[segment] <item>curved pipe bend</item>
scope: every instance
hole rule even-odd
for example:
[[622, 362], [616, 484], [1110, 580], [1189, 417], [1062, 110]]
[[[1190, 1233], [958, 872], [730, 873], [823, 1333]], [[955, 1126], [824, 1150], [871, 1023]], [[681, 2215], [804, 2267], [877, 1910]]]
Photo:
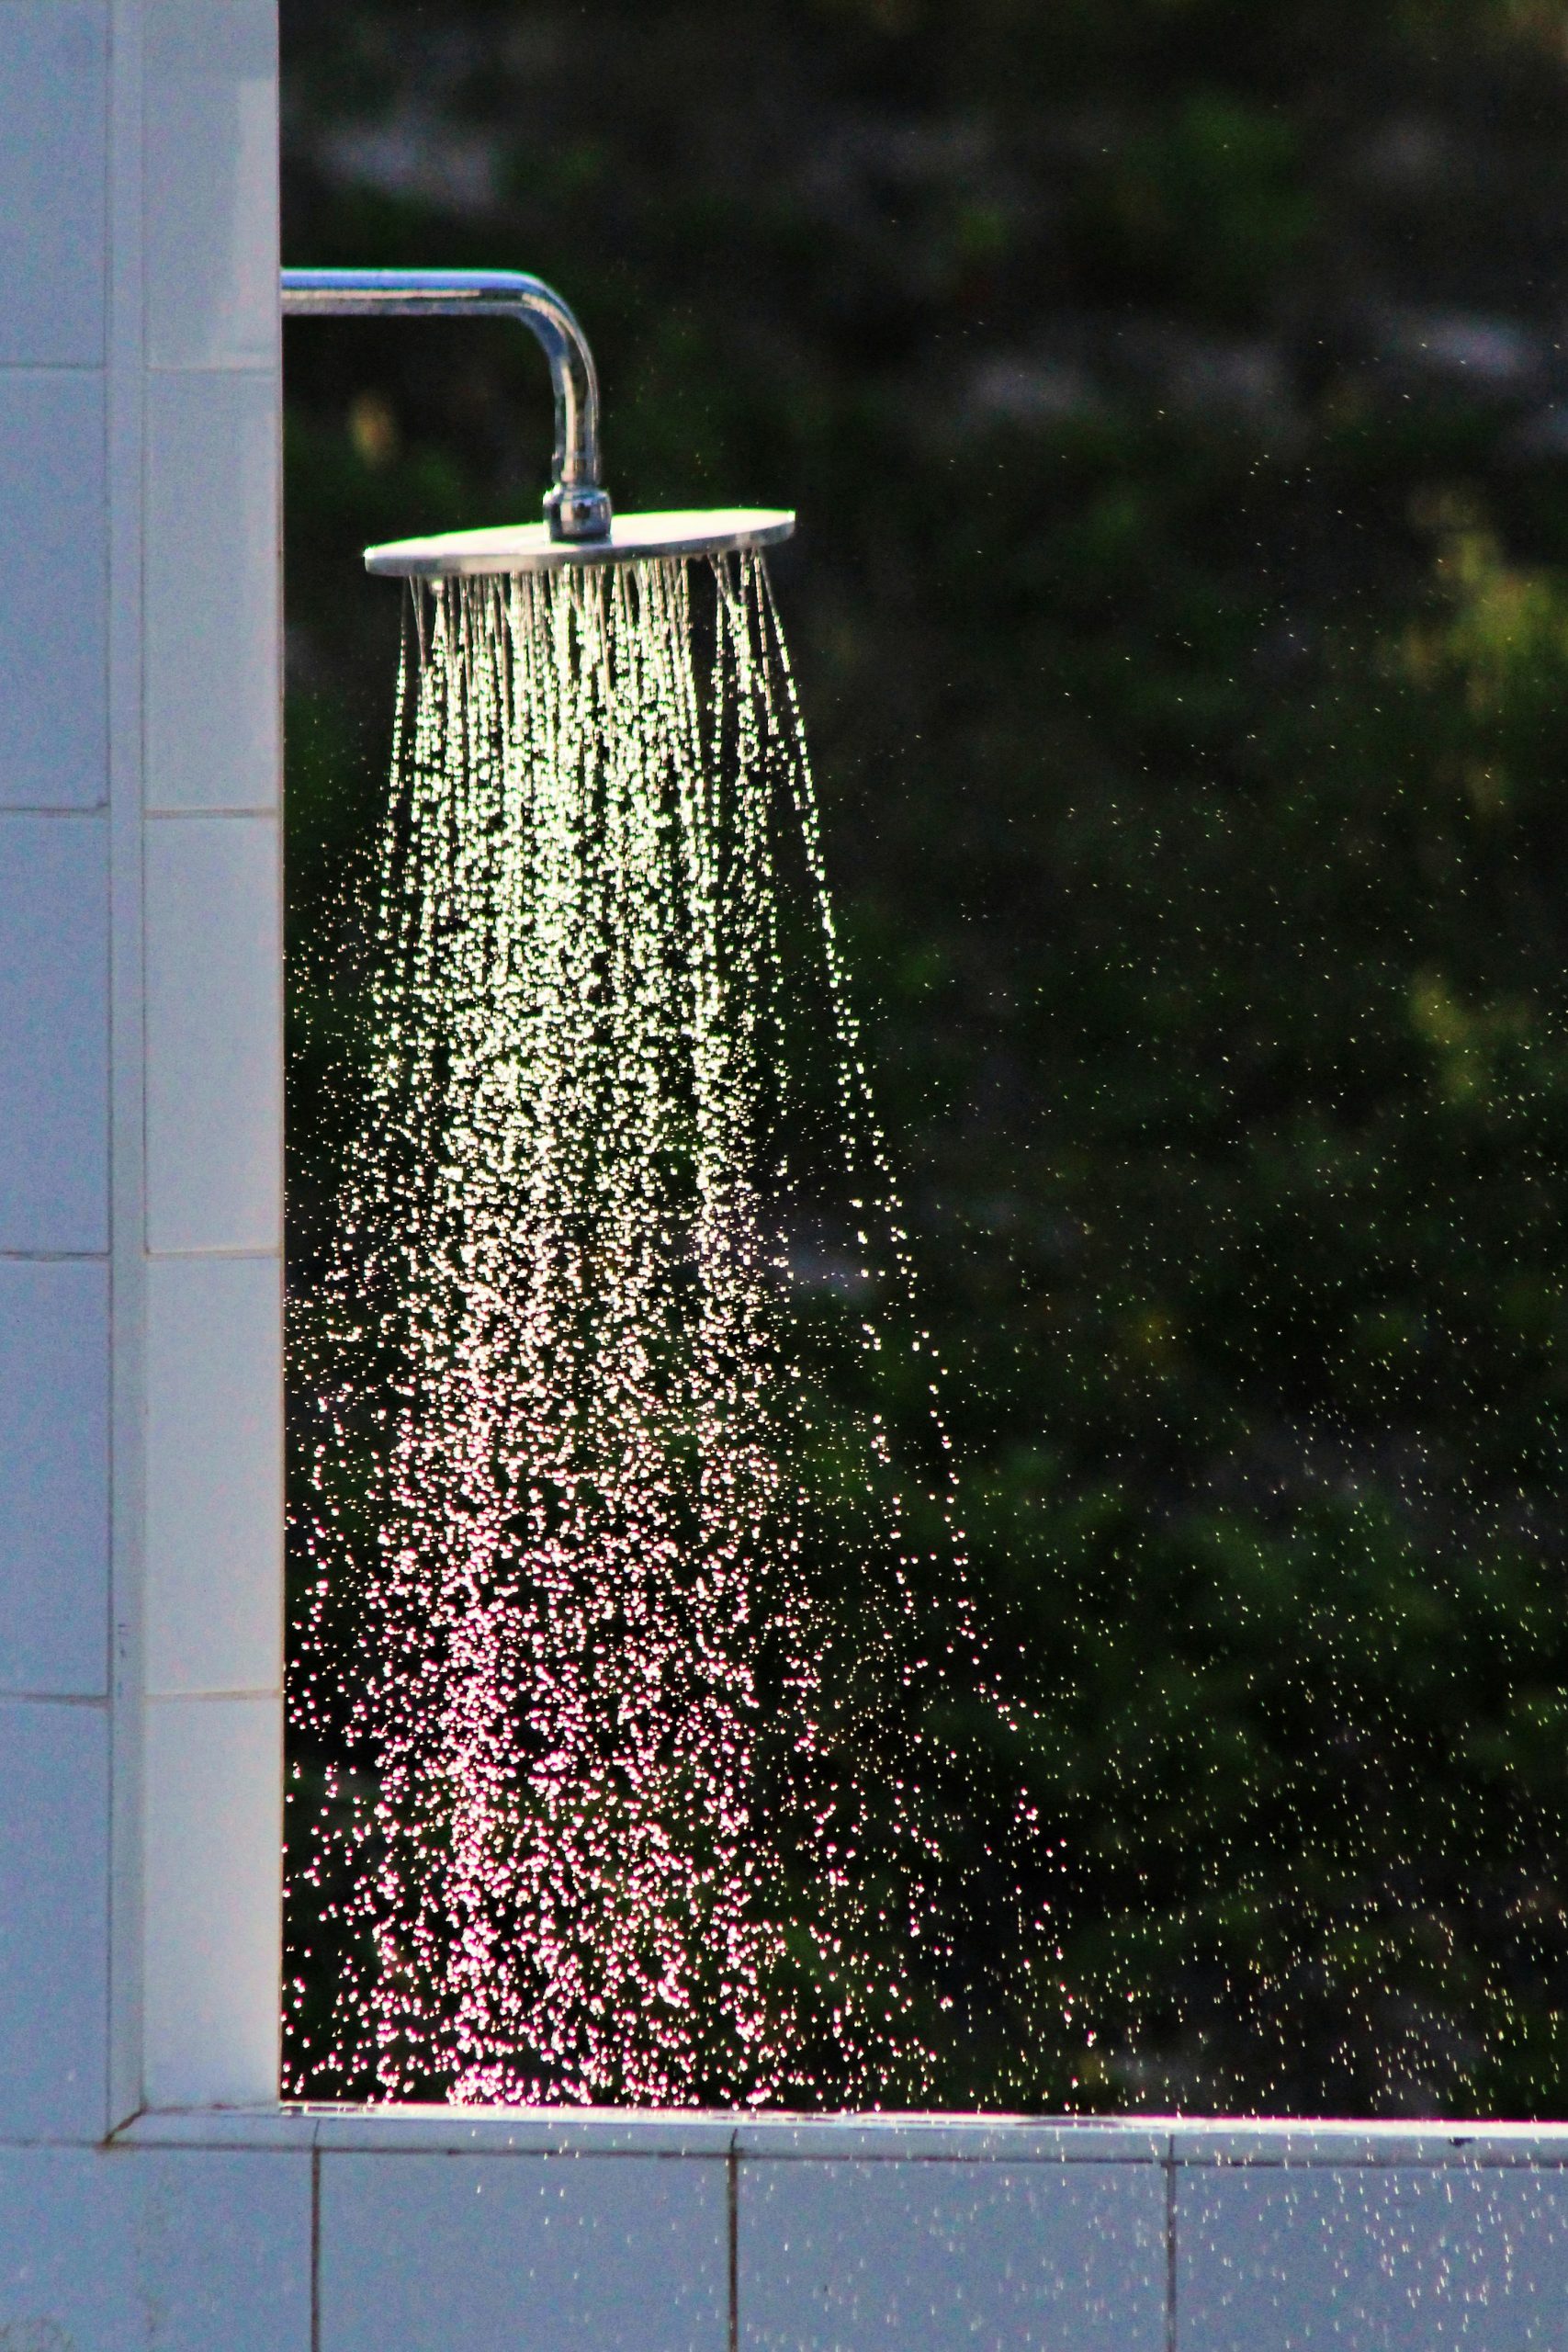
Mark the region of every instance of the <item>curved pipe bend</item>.
[[522, 272], [456, 270], [285, 269], [281, 275], [281, 305], [284, 315], [446, 316], [462, 314], [513, 317], [527, 327], [541, 345], [549, 366], [555, 398], [556, 437], [552, 484], [544, 504], [550, 536], [557, 540], [591, 541], [609, 537], [612, 505], [602, 483], [597, 376], [591, 351], [570, 307], [544, 281]]

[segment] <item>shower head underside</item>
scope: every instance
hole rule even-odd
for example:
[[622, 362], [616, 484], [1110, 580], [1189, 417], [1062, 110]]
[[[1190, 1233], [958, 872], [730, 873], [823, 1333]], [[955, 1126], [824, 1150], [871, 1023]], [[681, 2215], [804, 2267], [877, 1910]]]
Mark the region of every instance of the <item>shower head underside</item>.
[[712, 555], [773, 545], [793, 534], [795, 517], [789, 511], [754, 509], [662, 512], [615, 516], [602, 480], [597, 376], [589, 345], [570, 307], [543, 281], [517, 271], [288, 270], [281, 274], [282, 308], [285, 315], [509, 315], [526, 326], [544, 347], [557, 401], [555, 458], [544, 523], [481, 529], [389, 543], [366, 550], [366, 568], [373, 573], [427, 579], [534, 571], [603, 563]]
[[795, 523], [792, 513], [761, 509], [654, 512], [614, 516], [608, 537], [589, 542], [552, 539], [545, 524], [483, 529], [389, 543], [366, 549], [365, 561], [369, 572], [427, 579], [537, 571], [643, 560], [682, 558], [766, 547], [789, 537]]

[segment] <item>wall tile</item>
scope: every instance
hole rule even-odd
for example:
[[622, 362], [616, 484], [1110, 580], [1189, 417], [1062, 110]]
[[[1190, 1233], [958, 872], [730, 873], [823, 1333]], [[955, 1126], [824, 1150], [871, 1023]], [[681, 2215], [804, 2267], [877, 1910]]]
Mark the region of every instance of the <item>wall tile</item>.
[[0, 2149], [0, 2345], [28, 2352], [310, 2352], [310, 2188], [309, 2156], [253, 2153]]
[[279, 756], [277, 376], [216, 371], [153, 376], [148, 392], [148, 511], [146, 568], [147, 807], [155, 810], [272, 808], [277, 805]]
[[0, 93], [4, 93], [5, 134], [0, 137], [0, 364], [96, 365], [104, 359], [105, 328], [108, 17], [107, 0], [10, 0], [0, 10]]
[[276, 0], [151, 0], [147, 9], [147, 274], [150, 356], [155, 368], [276, 366], [278, 341], [277, 253]]
[[1165, 2186], [1157, 2165], [763, 2161], [742, 2162], [739, 2195], [739, 2341], [743, 2352], [951, 2352], [963, 2344], [1005, 2352], [1166, 2352]]
[[698, 2114], [679, 2109], [539, 2109], [409, 2106], [352, 2109], [318, 2118], [316, 2144], [324, 2150], [363, 2152], [425, 2152], [491, 2156], [503, 2154], [727, 2157], [733, 2143], [734, 2125], [723, 2113]]
[[1170, 2134], [1133, 2120], [1111, 2119], [1044, 2123], [950, 2115], [861, 2116], [843, 2114], [802, 2121], [796, 2118], [748, 2117], [736, 2127], [735, 2144], [739, 2154], [772, 2157], [921, 2159], [935, 2157], [1023, 2162], [1163, 2160]]
[[1179, 2175], [1177, 2214], [1178, 2343], [1182, 2352], [1518, 2352], [1562, 2343], [1568, 2305], [1568, 2178], [1562, 2172], [1444, 2167], [1205, 2168]]
[[152, 1260], [149, 1268], [146, 1682], [152, 1692], [275, 1690], [281, 1686], [283, 1490], [281, 1264], [274, 1259], [189, 1258]]
[[167, 820], [148, 826], [146, 842], [148, 1242], [154, 1251], [224, 1249], [265, 1251], [280, 1247], [282, 1114], [280, 922], [277, 831], [271, 819]]
[[107, 1720], [105, 1709], [89, 1705], [0, 1700], [0, 2138], [92, 2139], [105, 2129], [107, 1975]]
[[[107, 802], [107, 509], [104, 379], [97, 374], [0, 370], [0, 578], [5, 582], [5, 626], [0, 630], [0, 808], [84, 808]], [[17, 2], [9, 0], [0, 11], [0, 32]], [[5, 92], [4, 58], [0, 55], [0, 92]], [[7, 142], [0, 130], [0, 159]]]
[[465, 2352], [724, 2352], [728, 2340], [727, 2167], [719, 2161], [603, 2157], [321, 2156], [321, 2352], [449, 2352], [459, 2344]]
[[227, 2104], [276, 2098], [278, 2075], [282, 1760], [281, 1704], [276, 1699], [163, 1698], [147, 1701], [144, 1766], [146, 1802], [145, 1857], [144, 2049], [146, 2097], [150, 2105]]
[[1349, 2167], [1359, 2164], [1414, 2165], [1542, 2161], [1568, 2162], [1568, 2124], [1431, 2121], [1406, 2122], [1268, 2120], [1215, 2118], [1182, 2122], [1169, 2132], [1170, 2150], [1178, 2162], [1198, 2165], [1258, 2164]]
[[107, 831], [100, 820], [0, 816], [0, 1251], [103, 1251], [107, 1246]]
[[116, 2146], [205, 2149], [291, 2149], [309, 2153], [316, 2144], [319, 2127], [317, 2113], [295, 2107], [249, 2105], [239, 2107], [146, 2109], [119, 2127], [116, 2134]]
[[108, 1575], [108, 1269], [103, 1261], [0, 1261], [0, 1690], [100, 1695], [106, 1691]]

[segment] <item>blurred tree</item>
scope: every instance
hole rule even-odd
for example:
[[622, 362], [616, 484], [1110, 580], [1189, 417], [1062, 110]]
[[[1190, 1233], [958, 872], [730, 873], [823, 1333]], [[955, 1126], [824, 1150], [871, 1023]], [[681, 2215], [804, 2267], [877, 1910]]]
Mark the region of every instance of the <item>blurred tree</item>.
[[[824, 776], [833, 866], [953, 1393], [977, 1574], [1032, 1711], [1031, 1786], [1062, 1839], [1061, 1967], [1032, 2023], [1042, 2105], [1561, 2112], [1568, 2066], [1568, 1611], [1562, 1460], [1568, 1077], [1568, 44], [1543, 0], [728, 0], [286, 3], [286, 251], [292, 261], [518, 263], [559, 282], [588, 322], [606, 381], [612, 487], [624, 504], [793, 501], [801, 537], [777, 567]], [[353, 962], [340, 919], [379, 793], [397, 615], [355, 563], [365, 540], [534, 510], [550, 440], [543, 370], [505, 329], [291, 328], [288, 468], [292, 1251], [307, 1266], [352, 1090]]]

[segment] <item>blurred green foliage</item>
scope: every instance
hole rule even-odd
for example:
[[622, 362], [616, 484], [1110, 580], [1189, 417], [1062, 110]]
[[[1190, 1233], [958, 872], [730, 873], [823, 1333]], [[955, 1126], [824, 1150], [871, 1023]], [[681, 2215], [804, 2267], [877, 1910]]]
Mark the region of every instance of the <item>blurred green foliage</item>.
[[[1568, 1086], [1568, 55], [1561, 10], [1537, 0], [683, 0], [285, 3], [287, 256], [293, 261], [524, 265], [561, 285], [592, 332], [606, 388], [612, 487], [622, 505], [794, 502], [802, 530], [776, 568], [823, 777], [832, 866], [951, 1387], [976, 1579], [1033, 1724], [1023, 1767], [1059, 1847], [1060, 1984], [1040, 1990], [1037, 2105], [1560, 2114], [1568, 2097], [1568, 1607], [1562, 1464]], [[504, 327], [291, 327], [288, 505], [293, 1256], [308, 1268], [353, 1082], [341, 1071], [355, 984], [347, 909], [378, 797], [398, 628], [394, 598], [357, 571], [366, 540], [535, 511], [550, 440], [538, 356]]]

